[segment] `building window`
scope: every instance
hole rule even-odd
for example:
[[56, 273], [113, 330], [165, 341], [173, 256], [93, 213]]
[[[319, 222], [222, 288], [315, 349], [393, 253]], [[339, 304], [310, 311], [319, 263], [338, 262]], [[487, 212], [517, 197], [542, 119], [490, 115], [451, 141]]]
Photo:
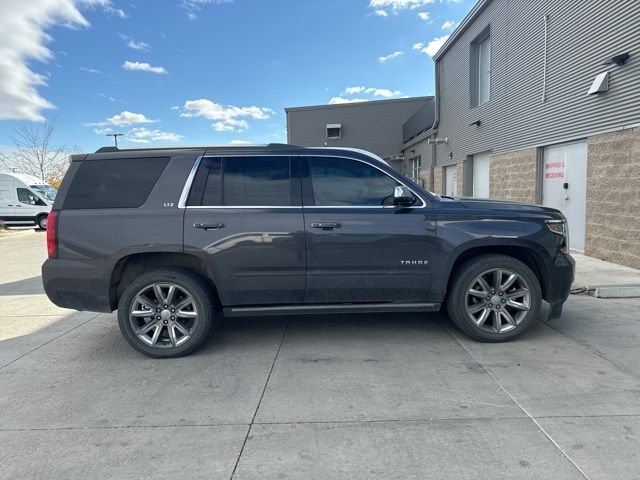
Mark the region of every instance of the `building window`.
[[327, 124], [326, 127], [326, 138], [329, 139], [340, 139], [341, 137], [341, 124]]
[[423, 187], [423, 182], [421, 168], [421, 156], [411, 158], [409, 161], [411, 166], [411, 177], [414, 182], [419, 185]]
[[491, 47], [491, 39], [489, 27], [471, 43], [471, 70], [470, 74], [471, 86], [471, 106], [474, 107], [481, 105], [490, 100]]

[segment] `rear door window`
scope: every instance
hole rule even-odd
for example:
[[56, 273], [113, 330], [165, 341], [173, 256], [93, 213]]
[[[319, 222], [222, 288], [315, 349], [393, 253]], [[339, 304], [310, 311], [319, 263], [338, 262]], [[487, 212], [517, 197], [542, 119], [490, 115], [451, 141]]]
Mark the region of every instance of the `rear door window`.
[[137, 208], [141, 206], [146, 200], [168, 162], [168, 157], [156, 158], [88, 160], [83, 162], [78, 169], [69, 188], [63, 204], [63, 209]]
[[296, 181], [291, 174], [291, 163], [289, 157], [268, 156], [262, 157], [249, 157], [204, 158], [199, 168], [193, 184], [189, 198], [188, 205], [195, 206], [266, 206], [286, 206], [299, 205], [299, 187], [295, 188]]

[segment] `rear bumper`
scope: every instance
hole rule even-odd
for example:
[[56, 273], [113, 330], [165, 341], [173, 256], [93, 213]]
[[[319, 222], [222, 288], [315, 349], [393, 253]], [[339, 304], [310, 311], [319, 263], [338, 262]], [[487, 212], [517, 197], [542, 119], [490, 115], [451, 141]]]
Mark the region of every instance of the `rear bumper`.
[[554, 259], [548, 270], [548, 282], [545, 300], [550, 304], [549, 319], [559, 318], [562, 312], [563, 305], [570, 293], [575, 274], [575, 260], [569, 254], [558, 254]]
[[109, 293], [109, 278], [105, 278], [101, 269], [88, 262], [74, 260], [54, 259], [47, 259], [42, 267], [42, 275], [44, 290], [50, 300], [56, 305], [63, 308], [101, 312], [111, 312]]

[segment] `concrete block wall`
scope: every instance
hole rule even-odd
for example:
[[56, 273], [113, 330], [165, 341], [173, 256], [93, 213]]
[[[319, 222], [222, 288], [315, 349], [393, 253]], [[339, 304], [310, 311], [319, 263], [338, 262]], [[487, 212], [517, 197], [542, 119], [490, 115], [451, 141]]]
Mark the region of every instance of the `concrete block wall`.
[[605, 260], [635, 268], [640, 268], [640, 128], [634, 128], [588, 137], [586, 227], [585, 254]]
[[443, 180], [443, 168], [439, 166], [438, 166], [434, 168], [434, 181], [433, 192], [438, 194], [442, 194], [444, 193], [442, 188]]
[[456, 188], [457, 196], [461, 197], [464, 196], [464, 164], [461, 162], [457, 164], [456, 173], [457, 174], [456, 179]]
[[532, 203], [536, 203], [537, 163], [537, 148], [528, 149], [490, 156], [490, 198], [502, 199]]

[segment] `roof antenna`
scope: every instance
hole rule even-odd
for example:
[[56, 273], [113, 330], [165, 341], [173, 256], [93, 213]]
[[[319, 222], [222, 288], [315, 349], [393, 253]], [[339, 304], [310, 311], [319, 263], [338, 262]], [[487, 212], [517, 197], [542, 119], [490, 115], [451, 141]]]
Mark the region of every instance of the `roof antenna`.
[[119, 136], [123, 136], [126, 134], [118, 133], [110, 133], [112, 134], [107, 134], [104, 136], [110, 136], [114, 138], [115, 146], [116, 147], [118, 147], [118, 142], [117, 137]]

